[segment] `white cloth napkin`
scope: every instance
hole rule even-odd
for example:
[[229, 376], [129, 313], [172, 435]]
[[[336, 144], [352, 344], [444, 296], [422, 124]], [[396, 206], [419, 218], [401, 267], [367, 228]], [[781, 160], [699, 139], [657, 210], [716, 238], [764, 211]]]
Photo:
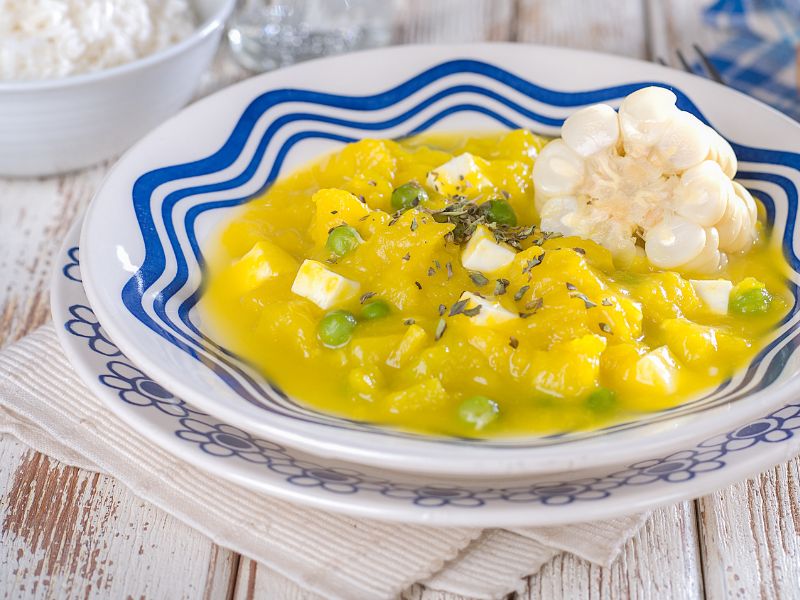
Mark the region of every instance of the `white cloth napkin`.
[[440, 528], [391, 524], [353, 518], [301, 507], [247, 490], [182, 463], [126, 426], [122, 421], [106, 410], [75, 374], [58, 343], [52, 325], [47, 325], [0, 353], [0, 432], [11, 434], [28, 445], [67, 464], [112, 475], [136, 494], [210, 537], [214, 542], [251, 558], [276, 571], [304, 589], [327, 598], [366, 599], [393, 598], [417, 581], [432, 589], [478, 598], [498, 598], [524, 587], [525, 577], [535, 573], [556, 554], [567, 551], [601, 565], [608, 565], [645, 520], [645, 515], [574, 526], [482, 530], [478, 528]]

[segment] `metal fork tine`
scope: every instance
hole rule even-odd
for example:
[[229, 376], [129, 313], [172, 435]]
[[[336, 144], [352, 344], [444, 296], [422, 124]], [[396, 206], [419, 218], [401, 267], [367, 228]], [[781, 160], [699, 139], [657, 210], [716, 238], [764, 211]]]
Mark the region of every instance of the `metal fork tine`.
[[724, 85], [725, 83], [721, 75], [718, 70], [713, 64], [706, 54], [703, 51], [698, 44], [693, 44], [693, 48], [697, 53], [701, 60], [705, 68], [708, 72], [711, 78], [715, 81]]
[[676, 54], [680, 62], [682, 67], [686, 72], [694, 74], [694, 70], [693, 69], [686, 59], [684, 55], [680, 49], [676, 49]]
[[669, 66], [668, 64], [663, 57], [659, 56], [660, 57], [657, 57], [656, 61], [663, 66]]

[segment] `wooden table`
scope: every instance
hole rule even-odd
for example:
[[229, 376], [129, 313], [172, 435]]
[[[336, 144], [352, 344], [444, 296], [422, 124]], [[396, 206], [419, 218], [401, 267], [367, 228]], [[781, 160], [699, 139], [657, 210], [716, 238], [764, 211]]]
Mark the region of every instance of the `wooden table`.
[[[151, 505], [141, 501], [113, 479], [59, 464], [7, 437], [0, 440], [0, 593], [6, 598], [86, 597], [91, 598], [303, 598], [301, 593], [275, 573], [219, 546]], [[657, 510], [610, 568], [600, 568], [570, 555], [558, 556], [530, 581], [523, 598], [593, 598], [798, 597], [800, 593], [800, 474], [796, 458], [756, 478], [697, 500]], [[700, 20], [698, 0], [438, 0], [411, 0], [397, 32], [399, 41], [450, 41], [511, 40], [578, 47], [673, 63], [675, 47], [712, 43]], [[79, 217], [110, 164], [105, 164], [74, 174], [35, 180], [0, 180], [0, 346], [10, 344], [49, 319], [48, 286], [53, 257], [71, 223]], [[222, 50], [202, 89], [203, 94], [245, 76]], [[404, 596], [408, 599], [444, 600], [446, 596], [416, 587]]]

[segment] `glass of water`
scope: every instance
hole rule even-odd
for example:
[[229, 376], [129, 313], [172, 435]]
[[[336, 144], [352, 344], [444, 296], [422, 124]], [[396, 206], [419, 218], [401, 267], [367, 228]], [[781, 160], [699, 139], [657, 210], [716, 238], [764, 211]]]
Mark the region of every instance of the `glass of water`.
[[264, 71], [317, 57], [385, 45], [391, 42], [393, 19], [397, 0], [241, 0], [229, 25], [228, 36], [232, 51], [242, 65], [254, 71]]

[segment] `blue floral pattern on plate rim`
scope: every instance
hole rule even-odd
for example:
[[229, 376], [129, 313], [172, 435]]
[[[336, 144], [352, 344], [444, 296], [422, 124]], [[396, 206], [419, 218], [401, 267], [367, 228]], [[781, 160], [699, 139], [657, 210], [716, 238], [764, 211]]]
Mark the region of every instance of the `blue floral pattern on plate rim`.
[[501, 486], [445, 482], [417, 484], [394, 480], [392, 474], [377, 475], [357, 467], [332, 466], [319, 459], [311, 459], [281, 445], [259, 438], [197, 410], [150, 378], [123, 355], [103, 331], [85, 297], [79, 271], [78, 247], [67, 247], [59, 285], [72, 287], [71, 297], [84, 301], [54, 308], [66, 317], [60, 325], [67, 334], [81, 340], [87, 352], [100, 356], [106, 366], [97, 381], [110, 392], [102, 399], [123, 402], [127, 409], [165, 416], [171, 419], [173, 436], [198, 454], [194, 464], [201, 466], [206, 460], [225, 460], [233, 472], [240, 465], [257, 466], [291, 486], [335, 496], [377, 495], [417, 509], [474, 509], [522, 504], [548, 508], [613, 499], [623, 491], [662, 484], [679, 485], [725, 469], [739, 453], [752, 452], [768, 445], [793, 444], [785, 450], [787, 457], [798, 448], [796, 433], [800, 428], [800, 403], [789, 404], [730, 432], [707, 439], [691, 448], [660, 457], [641, 460], [599, 476], [554, 478]]

